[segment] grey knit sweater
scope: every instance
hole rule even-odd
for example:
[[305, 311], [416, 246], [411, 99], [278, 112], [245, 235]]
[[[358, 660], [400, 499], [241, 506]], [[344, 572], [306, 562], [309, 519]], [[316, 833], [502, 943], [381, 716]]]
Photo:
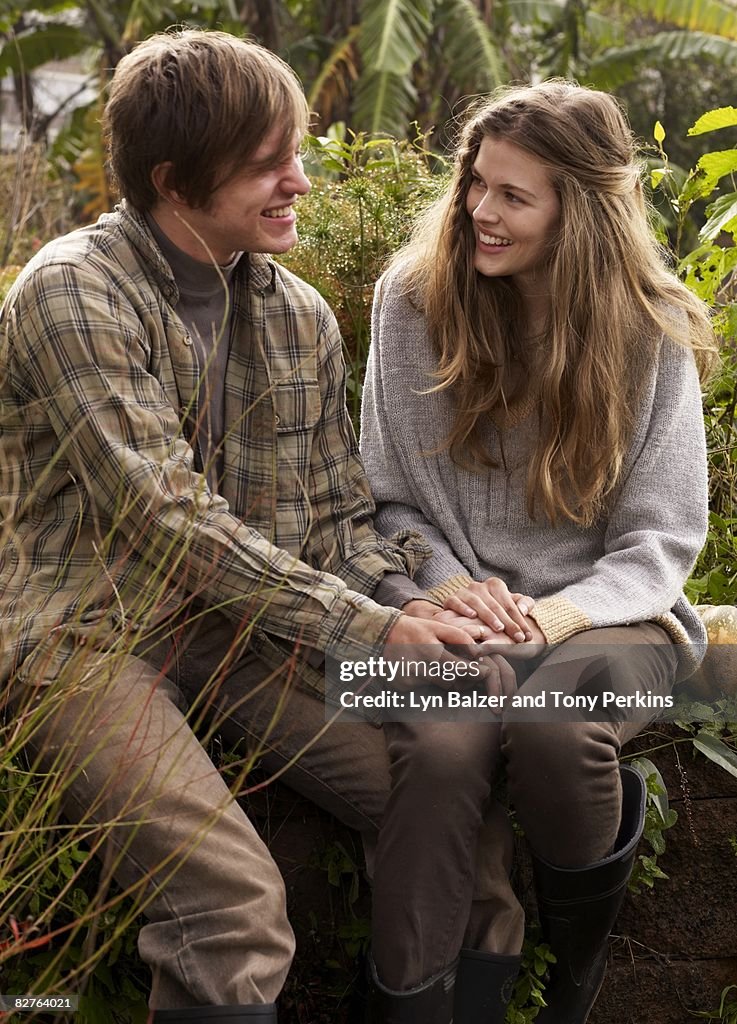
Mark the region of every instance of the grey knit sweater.
[[661, 342], [658, 364], [648, 385], [620, 483], [606, 515], [587, 529], [565, 521], [553, 527], [544, 516], [531, 520], [526, 509], [526, 474], [536, 440], [537, 412], [531, 400], [510, 409], [503, 426], [489, 424], [486, 441], [499, 466], [477, 474], [457, 466], [446, 451], [428, 455], [447, 438], [453, 419], [448, 392], [426, 395], [436, 363], [422, 315], [402, 293], [396, 270], [385, 276], [377, 287], [362, 410], [361, 451], [378, 508], [377, 527], [385, 536], [407, 528], [419, 530], [433, 546], [434, 556], [417, 573], [416, 582], [437, 597], [445, 597], [470, 580], [500, 576], [512, 590], [532, 595], [537, 601], [533, 614], [550, 644], [589, 628], [649, 621], [660, 623], [677, 642], [695, 644], [690, 656], [697, 661], [703, 653], [705, 631], [681, 589], [705, 540], [707, 521], [707, 469], [700, 387], [692, 353], [667, 338]]

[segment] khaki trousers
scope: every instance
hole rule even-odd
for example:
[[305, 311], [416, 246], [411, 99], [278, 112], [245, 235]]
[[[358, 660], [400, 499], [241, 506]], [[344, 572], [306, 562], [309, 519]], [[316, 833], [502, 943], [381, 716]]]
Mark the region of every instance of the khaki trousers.
[[[228, 743], [239, 740], [246, 759], [272, 772], [283, 772], [287, 783], [366, 836], [368, 848], [374, 840], [389, 788], [388, 764], [382, 731], [367, 723], [326, 725], [324, 703], [294, 687], [294, 665], [275, 673], [235, 641], [236, 629], [221, 613], [209, 613], [197, 627], [185, 627], [157, 642], [142, 642], [129, 653], [100, 649], [99, 636], [61, 636], [47, 659], [37, 658], [20, 670], [10, 697], [18, 729], [25, 730], [37, 770], [46, 773], [45, 792], [56, 794], [67, 820], [75, 821], [104, 862], [104, 873], [135, 895], [147, 918], [139, 936], [139, 953], [152, 972], [151, 1007], [170, 1008], [214, 1004], [255, 1004], [276, 1001], [294, 953], [294, 937], [286, 916], [284, 884], [273, 859], [203, 747], [201, 739], [218, 731]], [[244, 771], [241, 786], [249, 785]]]

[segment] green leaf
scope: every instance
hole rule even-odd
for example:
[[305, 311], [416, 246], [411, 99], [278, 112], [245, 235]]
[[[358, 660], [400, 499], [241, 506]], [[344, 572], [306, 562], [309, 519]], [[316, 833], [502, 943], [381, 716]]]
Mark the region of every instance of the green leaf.
[[435, 27], [440, 30], [442, 39], [442, 55], [451, 79], [462, 91], [475, 93], [490, 91], [506, 80], [506, 71], [497, 41], [479, 11], [477, 4], [470, 0], [439, 0]]
[[78, 27], [66, 24], [49, 24], [19, 34], [4, 42], [0, 49], [0, 77], [10, 72], [31, 71], [52, 60], [59, 60], [77, 55], [92, 45], [92, 41], [87, 33]]
[[726, 175], [733, 173], [737, 168], [737, 148], [728, 150], [708, 152], [699, 159], [697, 167], [704, 172], [702, 195], [709, 194], [720, 179]]
[[708, 219], [699, 233], [699, 240], [703, 242], [712, 241], [723, 231], [732, 231], [737, 229], [737, 192], [731, 192], [719, 198], [707, 208]]
[[351, 73], [355, 73], [354, 68], [353, 52], [360, 30], [360, 25], [353, 25], [346, 36], [337, 43], [329, 56], [322, 65], [318, 75], [311, 87], [308, 98], [308, 103], [311, 110], [318, 105], [320, 96], [327, 83], [334, 79], [340, 79], [340, 71], [341, 67], [347, 67]]
[[417, 95], [411, 77], [412, 67], [424, 53], [432, 28], [432, 13], [435, 0], [364, 0], [358, 44], [364, 67], [356, 92], [355, 115], [358, 127], [374, 133], [385, 131], [401, 137], [404, 133]]
[[372, 71], [403, 75], [409, 74], [413, 64], [421, 54], [421, 48], [432, 27], [431, 15], [432, 3], [427, 0], [366, 0], [363, 6], [363, 15], [361, 25], [360, 48], [367, 67]]
[[656, 858], [643, 855], [638, 858], [646, 874], [639, 880], [652, 887], [653, 883], [655, 879], [667, 879], [668, 877], [657, 864]]
[[[726, 248], [714, 243], [706, 243], [687, 255], [679, 262], [678, 269], [688, 287], [703, 300], [710, 304], [714, 304], [718, 292], [723, 282], [737, 265], [737, 247], [733, 246]], [[706, 593], [709, 581], [705, 578], [700, 593]], [[698, 579], [692, 582], [698, 584]]]
[[649, 17], [662, 24], [670, 24], [691, 32], [697, 31], [719, 35], [729, 38], [737, 38], [737, 22], [733, 5], [729, 1], [719, 0], [630, 0], [630, 6], [640, 20]]
[[737, 778], [737, 753], [717, 737], [702, 731], [693, 740], [694, 747], [730, 774]]
[[665, 852], [666, 847], [666, 843], [661, 831], [656, 829], [649, 834], [646, 829], [646, 835], [655, 854], [659, 856]]
[[609, 48], [591, 62], [586, 76], [596, 87], [610, 89], [635, 78], [639, 68], [643, 66], [676, 65], [698, 59], [709, 60], [726, 68], [737, 67], [737, 41], [703, 32], [676, 30], [658, 33], [625, 46]]
[[656, 141], [661, 145], [666, 136], [666, 132], [659, 120], [655, 124], [653, 133]]
[[406, 128], [407, 118], [417, 98], [417, 92], [409, 77], [396, 75], [389, 72], [367, 72], [360, 78], [356, 91], [355, 108], [357, 123], [374, 133], [381, 132], [389, 132], [401, 138]]
[[700, 135], [712, 131], [721, 129], [727, 127], [737, 126], [737, 108], [730, 106], [712, 110], [702, 115], [688, 131], [689, 136]]
[[668, 817], [669, 805], [667, 791], [662, 775], [656, 765], [646, 757], [640, 757], [633, 760], [632, 764], [640, 769], [647, 782], [649, 796], [663, 823], [667, 821]]

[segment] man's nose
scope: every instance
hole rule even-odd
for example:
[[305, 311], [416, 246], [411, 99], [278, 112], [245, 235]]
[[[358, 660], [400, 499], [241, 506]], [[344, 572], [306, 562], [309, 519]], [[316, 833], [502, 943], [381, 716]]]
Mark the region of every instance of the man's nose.
[[288, 173], [284, 181], [285, 190], [291, 193], [299, 195], [305, 195], [311, 190], [311, 184], [304, 172], [302, 160], [300, 156], [295, 156], [289, 168]]

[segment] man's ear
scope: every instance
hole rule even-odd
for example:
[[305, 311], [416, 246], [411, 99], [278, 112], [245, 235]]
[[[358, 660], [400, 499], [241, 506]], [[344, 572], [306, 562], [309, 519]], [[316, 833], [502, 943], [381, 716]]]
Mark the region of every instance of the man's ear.
[[174, 165], [170, 160], [156, 165], [151, 172], [151, 181], [160, 199], [175, 205], [187, 205], [186, 201], [182, 195], [172, 186], [173, 172]]

